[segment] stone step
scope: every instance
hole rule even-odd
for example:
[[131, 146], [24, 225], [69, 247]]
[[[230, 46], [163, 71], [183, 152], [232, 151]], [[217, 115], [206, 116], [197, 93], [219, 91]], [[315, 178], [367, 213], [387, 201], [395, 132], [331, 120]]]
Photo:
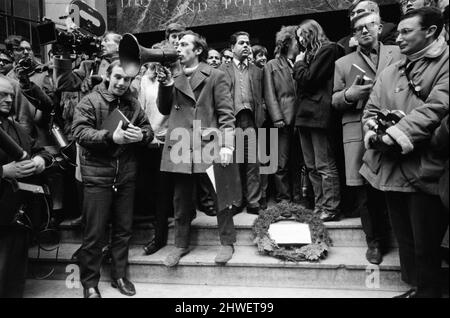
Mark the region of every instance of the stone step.
[[[333, 242], [333, 246], [340, 247], [350, 246], [351, 247], [366, 247], [365, 235], [362, 229], [360, 218], [348, 218], [335, 222], [328, 222], [324, 224], [328, 228], [329, 234]], [[196, 219], [192, 222], [191, 237], [191, 245], [198, 245], [215, 246], [220, 244], [217, 229], [217, 219], [206, 215], [198, 211]], [[254, 239], [252, 227], [257, 216], [242, 212], [233, 217], [237, 235], [237, 241], [236, 245], [247, 246], [254, 246]], [[154, 234], [152, 225], [141, 225], [134, 228], [133, 233], [132, 244], [145, 244], [150, 241]], [[61, 242], [66, 243], [81, 243], [82, 239], [82, 233], [80, 229], [76, 229], [69, 227], [67, 222], [61, 224]], [[169, 230], [168, 244], [174, 244], [174, 232], [172, 226]], [[391, 246], [396, 247], [395, 240], [391, 239]]]
[[[398, 294], [399, 292], [370, 290], [371, 291], [357, 290], [335, 289], [316, 289], [294, 288], [251, 287], [212, 285], [198, 285], [164, 284], [138, 283], [135, 285], [137, 294], [132, 298], [176, 298], [180, 299], [193, 298], [232, 298], [236, 299], [249, 298], [269, 298], [273, 299], [282, 298], [390, 298]], [[72, 285], [68, 288], [65, 281], [59, 280], [39, 280], [29, 279], [26, 283], [24, 298], [79, 298], [83, 296], [82, 288], [80, 284]], [[120, 293], [106, 282], [100, 282], [99, 289], [103, 298], [129, 298]]]
[[[167, 255], [174, 247], [167, 246], [151, 256], [143, 256], [142, 246], [134, 246], [130, 249], [129, 258], [129, 276], [135, 283], [207, 285], [219, 285], [252, 287], [303, 288], [327, 288], [340, 289], [388, 291], [402, 291], [408, 288], [400, 279], [400, 269], [397, 249], [393, 249], [385, 256], [382, 264], [378, 267], [368, 263], [365, 258], [365, 247], [332, 247], [327, 258], [318, 263], [302, 262], [298, 263], [286, 262], [270, 257], [259, 254], [255, 247], [245, 246], [237, 246], [233, 259], [225, 266], [219, 266], [214, 263], [214, 258], [218, 250], [218, 246], [194, 246], [191, 253], [182, 258], [179, 265], [175, 268], [164, 267], [163, 262]], [[32, 273], [38, 277], [54, 271], [50, 278], [56, 280], [65, 280], [73, 269], [77, 270], [76, 266], [66, 266], [71, 264], [71, 255], [78, 248], [79, 244], [62, 244], [59, 253], [57, 262], [55, 252], [41, 252], [40, 260], [36, 260], [37, 249], [33, 247], [30, 251]], [[448, 266], [444, 266], [443, 271], [443, 282], [448, 282]], [[101, 278], [108, 281], [108, 264]]]

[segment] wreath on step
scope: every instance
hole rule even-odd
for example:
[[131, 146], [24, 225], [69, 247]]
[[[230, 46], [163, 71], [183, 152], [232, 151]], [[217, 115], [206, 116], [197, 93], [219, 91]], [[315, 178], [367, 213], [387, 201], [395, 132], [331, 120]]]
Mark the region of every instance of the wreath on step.
[[[298, 262], [304, 261], [315, 262], [325, 258], [332, 243], [327, 230], [319, 216], [312, 211], [297, 204], [282, 202], [263, 211], [255, 221], [253, 227], [253, 231], [255, 236], [255, 240], [260, 254], [268, 255], [274, 257], [287, 261]], [[280, 246], [269, 236], [269, 229], [270, 225], [283, 220], [292, 220], [310, 225], [311, 239], [312, 243], [301, 247], [295, 246]]]

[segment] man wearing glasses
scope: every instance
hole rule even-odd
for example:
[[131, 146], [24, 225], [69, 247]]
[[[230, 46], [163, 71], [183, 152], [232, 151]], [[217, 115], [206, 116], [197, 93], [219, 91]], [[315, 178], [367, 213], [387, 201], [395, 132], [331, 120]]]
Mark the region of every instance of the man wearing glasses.
[[[355, 0], [350, 6], [348, 10], [349, 12], [349, 16], [351, 23], [358, 15], [369, 12], [375, 13], [379, 15], [380, 11], [378, 4], [374, 1], [359, 0]], [[396, 33], [396, 25], [392, 23], [382, 22], [383, 28], [379, 35], [379, 41], [386, 45], [395, 45]], [[351, 34], [338, 41], [338, 45], [339, 44], [344, 47], [345, 54], [349, 54], [355, 51], [358, 46], [358, 42], [354, 36]]]
[[[369, 185], [359, 173], [362, 163], [362, 159], [364, 152], [363, 135], [361, 120], [364, 105], [372, 91], [373, 83], [378, 75], [388, 66], [400, 60], [401, 55], [398, 46], [384, 45], [378, 41], [378, 37], [383, 27], [378, 14], [366, 12], [355, 17], [353, 21], [353, 34], [359, 44], [356, 51], [336, 61], [334, 84], [333, 106], [342, 113], [342, 121], [345, 162], [346, 183], [349, 192], [354, 199], [356, 213], [360, 215], [368, 247], [366, 258], [371, 264], [381, 264], [382, 256], [386, 251], [385, 247], [388, 236], [388, 224], [384, 194]], [[366, 72], [366, 76], [371, 79], [363, 83], [354, 78], [352, 70], [354, 64]]]
[[[365, 133], [365, 152], [363, 165], [360, 172], [372, 186], [384, 192], [393, 231], [398, 243], [402, 276], [402, 280], [414, 288], [399, 297], [405, 298], [427, 297], [440, 298], [442, 294], [441, 260], [440, 247], [448, 222], [448, 215], [440, 201], [438, 184], [444, 170], [446, 158], [434, 151], [429, 144], [434, 131], [449, 112], [449, 49], [444, 39], [439, 36], [443, 27], [443, 16], [437, 8], [424, 7], [409, 12], [401, 18], [398, 28], [399, 35], [397, 40], [401, 53], [405, 55], [404, 59], [386, 68], [378, 77], [364, 111], [362, 120]], [[402, 111], [406, 114], [398, 123], [386, 129], [386, 133], [377, 137], [383, 145], [377, 148], [371, 141], [376, 133], [370, 129], [379, 111]]]

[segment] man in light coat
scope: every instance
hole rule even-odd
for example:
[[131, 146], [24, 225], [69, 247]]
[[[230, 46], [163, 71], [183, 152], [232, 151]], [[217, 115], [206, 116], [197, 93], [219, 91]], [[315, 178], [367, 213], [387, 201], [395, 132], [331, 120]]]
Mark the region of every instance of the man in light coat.
[[[445, 159], [433, 152], [430, 142], [433, 133], [449, 111], [449, 49], [443, 38], [439, 36], [443, 27], [443, 17], [437, 8], [421, 8], [412, 11], [403, 16], [398, 27], [399, 35], [397, 39], [401, 52], [407, 57], [388, 67], [379, 75], [364, 111], [363, 122], [365, 133], [364, 141], [367, 150], [363, 158], [364, 163], [360, 172], [373, 187], [384, 192], [393, 230], [398, 242], [403, 281], [415, 287], [399, 297], [407, 298], [416, 297], [441, 297], [441, 268], [440, 245], [448, 224], [448, 216], [445, 212], [439, 196], [439, 180], [444, 171]], [[385, 133], [377, 136], [378, 143], [373, 143], [376, 133], [370, 129], [379, 110], [399, 110], [407, 114], [398, 123], [388, 128]], [[373, 147], [380, 144], [380, 138], [384, 147]]]
[[[383, 245], [388, 237], [387, 232], [387, 220], [384, 194], [370, 186], [359, 173], [362, 163], [362, 158], [364, 153], [363, 134], [361, 123], [363, 109], [357, 106], [363, 106], [367, 100], [377, 76], [388, 66], [398, 61], [401, 56], [399, 48], [395, 46], [384, 45], [377, 39], [383, 27], [378, 13], [364, 13], [354, 18], [353, 23], [354, 36], [359, 44], [357, 51], [343, 57], [336, 61], [334, 83], [333, 106], [342, 113], [342, 125], [345, 161], [346, 183], [355, 200], [355, 208], [360, 214], [368, 246], [366, 257], [372, 264], [380, 264], [382, 260], [382, 255], [385, 249]], [[352, 71], [353, 64], [366, 72], [366, 76], [371, 79], [366, 83], [356, 84]]]

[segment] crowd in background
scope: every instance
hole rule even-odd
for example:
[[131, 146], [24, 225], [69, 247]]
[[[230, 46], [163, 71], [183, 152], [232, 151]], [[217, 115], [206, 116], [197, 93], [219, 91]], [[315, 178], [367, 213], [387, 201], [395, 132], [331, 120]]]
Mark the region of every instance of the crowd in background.
[[[129, 75], [119, 59], [120, 35], [109, 31], [103, 38], [100, 56], [54, 56], [50, 51], [48, 64], [38, 62], [27, 39], [20, 36], [8, 36], [0, 53], [0, 127], [28, 153], [26, 160], [16, 160], [0, 148], [0, 230], [0, 297], [17, 297], [23, 294], [25, 265], [29, 236], [24, 228], [17, 229], [16, 212], [21, 209], [45, 209], [43, 202], [21, 197], [16, 199], [10, 189], [11, 180], [43, 184], [49, 189], [50, 217], [45, 226], [56, 229], [63, 222], [84, 228], [83, 244], [73, 257], [81, 266], [81, 277], [86, 297], [100, 297], [98, 285], [103, 257], [111, 258], [113, 286], [129, 297], [135, 294], [134, 286], [125, 276], [133, 222], [153, 221], [155, 236], [143, 249], [148, 256], [167, 245], [169, 222], [175, 226], [175, 248], [164, 262], [172, 268], [189, 252], [190, 224], [198, 210], [218, 219], [221, 246], [215, 261], [223, 266], [233, 257], [236, 238], [232, 216], [238, 213], [263, 214], [270, 202], [292, 202], [313, 210], [323, 222], [338, 221], [347, 217], [360, 217], [367, 242], [366, 257], [369, 263], [380, 264], [388, 251], [391, 228], [398, 242], [403, 281], [414, 287], [400, 297], [441, 297], [441, 245], [448, 249], [448, 1], [399, 0], [403, 15], [398, 24], [382, 22], [376, 1], [355, 0], [348, 10], [352, 33], [336, 42], [331, 41], [318, 21], [308, 19], [295, 26], [283, 26], [275, 36], [276, 48], [272, 56], [264, 46], [252, 44], [252, 35], [242, 30], [231, 35], [229, 48], [210, 48], [203, 37], [176, 23], [167, 26], [164, 41], [152, 45], [152, 49], [177, 51], [180, 60], [169, 65], [145, 61], [137, 75]], [[219, 211], [216, 194], [206, 173], [207, 164], [176, 164], [171, 161], [169, 153], [175, 142], [167, 137], [176, 128], [183, 127], [192, 131], [192, 121], [202, 119], [202, 128], [255, 130], [262, 128], [277, 128], [278, 165], [274, 175], [261, 174], [261, 163], [252, 159], [251, 149], [258, 149], [258, 138], [246, 138], [243, 151], [244, 162], [238, 164], [242, 188], [242, 200], [229, 210]], [[102, 129], [103, 123], [116, 107], [131, 123], [111, 130]], [[236, 145], [220, 144], [220, 160], [224, 166], [230, 163]], [[63, 150], [54, 143], [55, 130], [62, 131], [69, 144]], [[111, 234], [106, 233], [111, 222]]]

